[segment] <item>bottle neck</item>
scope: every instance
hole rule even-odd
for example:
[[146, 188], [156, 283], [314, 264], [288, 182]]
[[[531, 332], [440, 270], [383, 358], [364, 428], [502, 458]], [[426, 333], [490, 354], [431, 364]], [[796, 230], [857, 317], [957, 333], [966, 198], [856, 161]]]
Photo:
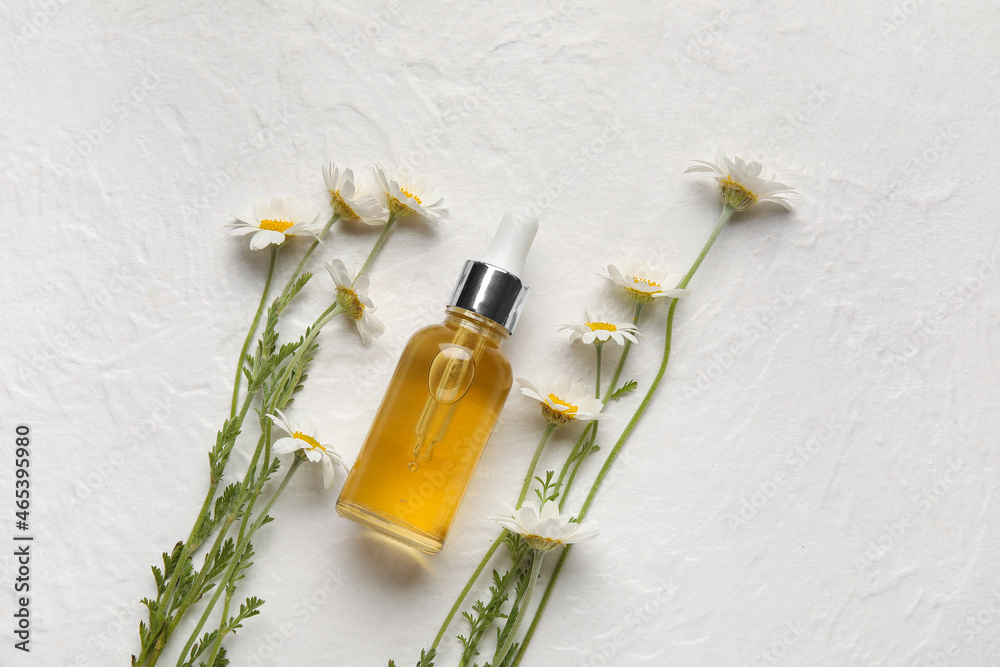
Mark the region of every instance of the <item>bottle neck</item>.
[[485, 317], [501, 325], [510, 333], [514, 330], [528, 292], [528, 287], [515, 275], [502, 268], [481, 261], [469, 260], [465, 264], [448, 303], [449, 306], [456, 306]]
[[499, 347], [509, 336], [510, 332], [495, 321], [464, 308], [457, 306], [447, 306], [445, 324], [464, 328], [484, 336]]

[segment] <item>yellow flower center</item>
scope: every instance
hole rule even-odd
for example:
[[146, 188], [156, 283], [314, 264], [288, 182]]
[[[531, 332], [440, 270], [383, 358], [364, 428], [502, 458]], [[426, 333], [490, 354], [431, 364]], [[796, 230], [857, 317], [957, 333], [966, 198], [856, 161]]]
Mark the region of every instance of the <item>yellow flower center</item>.
[[524, 537], [530, 546], [537, 551], [547, 552], [562, 544], [561, 540], [530, 534], [525, 534]]
[[338, 190], [334, 191], [329, 191], [331, 198], [331, 205], [337, 215], [341, 218], [352, 221], [359, 221], [362, 219], [357, 214], [346, 202]]
[[635, 284], [645, 283], [647, 285], [658, 288], [662, 286], [658, 283], [650, 280], [637, 277], [632, 277]]
[[292, 434], [294, 438], [299, 439], [309, 444], [311, 448], [315, 449], [319, 449], [325, 452], [325, 448], [314, 438], [300, 431], [296, 431]]
[[357, 294], [351, 289], [344, 287], [337, 287], [337, 301], [345, 314], [355, 320], [359, 320], [364, 312], [365, 306], [360, 300]]
[[552, 393], [549, 393], [547, 397], [553, 404], [567, 408], [566, 410], [560, 411], [565, 414], [574, 415], [578, 412], [578, 406], [564, 400]]
[[401, 191], [406, 197], [411, 198], [417, 202], [418, 204], [422, 204], [421, 199], [408, 190], [403, 188], [400, 188]]
[[293, 226], [294, 223], [275, 219], [265, 219], [260, 221], [260, 228], [269, 231], [275, 231], [283, 233], [288, 229]]
[[724, 179], [719, 178], [719, 183], [722, 190], [724, 203], [730, 206], [737, 211], [744, 211], [752, 205], [757, 202], [758, 198], [756, 194], [747, 189], [744, 185], [735, 182], [728, 176]]
[[606, 322], [587, 322], [586, 325], [590, 327], [592, 331], [604, 330], [612, 332], [617, 331], [616, 325]]

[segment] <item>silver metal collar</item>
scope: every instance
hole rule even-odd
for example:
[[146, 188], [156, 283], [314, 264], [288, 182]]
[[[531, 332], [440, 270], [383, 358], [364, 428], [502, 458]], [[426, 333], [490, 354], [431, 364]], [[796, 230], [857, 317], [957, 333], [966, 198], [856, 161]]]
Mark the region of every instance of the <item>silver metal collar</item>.
[[512, 333], [515, 327], [529, 290], [517, 276], [493, 265], [481, 261], [469, 260], [464, 265], [459, 279], [447, 305], [463, 308], [495, 321]]

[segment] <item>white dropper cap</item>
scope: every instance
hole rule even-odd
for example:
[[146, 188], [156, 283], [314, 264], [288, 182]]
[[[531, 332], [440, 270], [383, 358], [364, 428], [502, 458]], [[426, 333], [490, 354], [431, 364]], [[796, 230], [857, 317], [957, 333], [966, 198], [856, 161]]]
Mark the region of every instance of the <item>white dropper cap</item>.
[[529, 207], [517, 206], [508, 210], [503, 217], [492, 242], [481, 260], [468, 260], [465, 264], [448, 305], [465, 309], [490, 319], [512, 332], [521, 312], [529, 289], [520, 278], [528, 252], [538, 229], [538, 218]]
[[493, 265], [517, 276], [523, 273], [525, 260], [538, 230], [538, 219], [533, 210], [526, 206], [514, 206], [505, 213], [492, 242], [481, 261]]

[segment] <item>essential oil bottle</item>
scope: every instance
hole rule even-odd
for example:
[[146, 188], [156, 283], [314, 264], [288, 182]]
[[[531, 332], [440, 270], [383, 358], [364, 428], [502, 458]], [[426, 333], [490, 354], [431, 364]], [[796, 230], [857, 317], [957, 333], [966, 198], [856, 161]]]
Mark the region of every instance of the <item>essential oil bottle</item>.
[[418, 330], [409, 340], [398, 363], [362, 449], [348, 477], [336, 505], [339, 514], [426, 553], [437, 553], [442, 547], [512, 385], [511, 366], [500, 347], [514, 329], [529, 289], [519, 277], [538, 226], [537, 217], [526, 207], [515, 207], [506, 213], [483, 260], [466, 262], [448, 305], [444, 322]]

